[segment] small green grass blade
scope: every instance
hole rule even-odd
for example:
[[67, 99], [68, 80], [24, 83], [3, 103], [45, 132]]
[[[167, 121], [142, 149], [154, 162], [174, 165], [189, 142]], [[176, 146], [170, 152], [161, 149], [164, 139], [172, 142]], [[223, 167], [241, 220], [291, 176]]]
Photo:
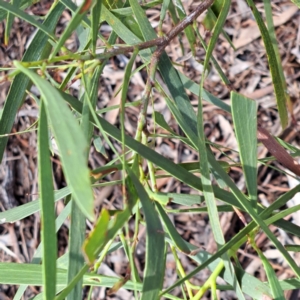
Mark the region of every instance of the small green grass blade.
[[170, 0], [163, 0], [163, 1], [160, 14], [159, 27], [158, 25], [159, 31], [159, 35], [161, 35], [163, 31], [162, 30], [163, 22], [165, 18], [166, 14], [170, 4]]
[[290, 255], [285, 249], [262, 219], [251, 206], [245, 195], [241, 192], [228, 175], [216, 161], [212, 153], [208, 152], [210, 164], [224, 181], [244, 209], [251, 217], [260, 227], [265, 233], [272, 242], [276, 248], [280, 251], [283, 256], [297, 276], [300, 277], [300, 269]]
[[[82, 268], [84, 264], [84, 258], [81, 250], [85, 239], [86, 223], [86, 218], [78, 205], [74, 202], [72, 206], [70, 229], [69, 238], [69, 257], [68, 280], [69, 284], [75, 276]], [[93, 75], [89, 74], [84, 75], [83, 80], [85, 91], [82, 97], [83, 99], [83, 110], [80, 127], [88, 144], [90, 144], [93, 130], [93, 124], [89, 122], [90, 115], [89, 102], [91, 102], [93, 108], [95, 108], [98, 97], [97, 98], [99, 78], [104, 68], [104, 64], [101, 64], [101, 66], [97, 66], [94, 70]], [[72, 300], [75, 299], [80, 299], [82, 296], [82, 278], [71, 291], [66, 299]], [[86, 164], [88, 164], [88, 152], [86, 158]], [[82, 47], [85, 47], [86, 43], [83, 43]]]
[[[25, 218], [39, 211], [40, 211], [40, 200], [38, 197], [38, 199], [19, 206], [3, 212], [0, 212], [0, 223], [13, 223], [17, 221]], [[56, 202], [63, 198], [67, 196], [71, 193], [69, 187], [66, 187], [54, 193], [54, 201]]]
[[300, 8], [300, 1], [298, 0], [291, 0], [291, 2], [293, 2], [297, 7], [298, 5], [299, 10]]
[[296, 252], [300, 252], [300, 245], [298, 245], [286, 244], [285, 247], [287, 251]]
[[[213, 50], [216, 44], [218, 38], [223, 29], [224, 24], [229, 11], [231, 1], [229, 0], [222, 0], [222, 8], [220, 9], [220, 13], [213, 29], [212, 37], [211, 38], [208, 45], [206, 55], [205, 54], [204, 68], [203, 72], [205, 73], [205, 72], [208, 68], [208, 64], [211, 58]], [[203, 74], [202, 77], [203, 79], [205, 74]]]
[[[219, 259], [221, 256], [223, 254], [235, 245], [242, 244], [244, 239], [244, 242], [246, 242], [247, 236], [256, 226], [256, 222], [252, 221], [237, 234], [228, 242], [217, 251], [218, 252], [203, 262], [201, 266], [197, 267], [189, 274], [186, 277], [179, 280], [171, 286], [166, 289], [161, 295], [170, 291], [175, 287], [180, 285], [186, 280], [190, 278], [206, 267], [217, 259]], [[260, 213], [260, 217], [265, 220], [269, 216], [270, 216], [273, 211], [277, 209], [283, 205], [289, 200], [297, 193], [300, 191], [300, 185], [299, 185], [279, 198], [272, 204], [270, 206]], [[266, 222], [267, 226], [271, 223]]]
[[[32, 5], [33, 1], [34, 0], [21, 0], [21, 2], [19, 6], [22, 9], [20, 10], [25, 10], [27, 8], [31, 5]], [[0, 22], [4, 20], [7, 16], [8, 12], [0, 8]]]
[[[212, 30], [216, 23], [217, 19], [217, 17], [222, 9], [222, 0], [220, 1], [215, 1], [212, 7], [208, 9], [208, 11], [203, 21], [203, 24], [207, 31], [208, 30]], [[224, 29], [222, 29], [222, 34], [233, 49], [235, 49], [235, 48], [230, 38]]]
[[[83, 246], [83, 250], [86, 256], [88, 263], [92, 263], [103, 249], [109, 240], [113, 239], [116, 235], [120, 229], [121, 229], [131, 216], [131, 209], [136, 205], [137, 198], [132, 192], [131, 184], [127, 179], [126, 182], [128, 200], [127, 207], [123, 210], [115, 214], [111, 221], [106, 225], [107, 216], [108, 212], [106, 210], [102, 210], [100, 218], [103, 220], [98, 221], [96, 226], [85, 241]], [[100, 232], [105, 232], [101, 235]], [[101, 224], [99, 225], [99, 221]]]
[[[215, 201], [215, 197], [211, 181], [210, 169], [206, 143], [206, 137], [204, 131], [203, 110], [202, 97], [205, 74], [208, 67], [208, 64], [212, 56], [212, 52], [217, 41], [218, 37], [221, 32], [229, 10], [230, 5], [230, 1], [224, 0], [223, 3], [221, 12], [215, 25], [211, 39], [206, 50], [207, 50], [205, 57], [203, 73], [201, 78], [201, 82], [199, 88], [198, 103], [197, 126], [197, 133], [198, 131], [197, 140], [194, 146], [197, 146], [200, 160], [201, 179], [203, 190], [203, 194], [207, 205], [209, 218], [213, 233], [215, 242], [216, 242], [218, 248], [225, 244], [225, 240], [223, 234], [219, 218], [217, 206]], [[245, 299], [238, 281], [234, 273], [234, 269], [228, 254], [225, 252], [222, 256], [223, 262], [225, 269], [230, 271], [231, 276], [227, 281], [234, 286], [238, 299]], [[211, 288], [212, 292], [214, 291], [213, 286]], [[193, 136], [189, 136], [191, 140]]]

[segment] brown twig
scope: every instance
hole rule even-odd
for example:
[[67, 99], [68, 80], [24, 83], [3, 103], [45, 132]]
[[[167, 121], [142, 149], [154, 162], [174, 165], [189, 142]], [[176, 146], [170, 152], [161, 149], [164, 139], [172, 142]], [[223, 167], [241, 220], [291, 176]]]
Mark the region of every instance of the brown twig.
[[163, 36], [163, 40], [156, 50], [157, 56], [160, 56], [163, 52], [166, 47], [170, 42], [172, 40], [188, 26], [192, 24], [201, 14], [213, 4], [214, 0], [204, 0], [198, 5], [192, 13], [187, 16], [172, 29], [169, 32], [164, 38]]
[[[142, 50], [157, 46], [157, 48], [154, 54], [158, 58], [162, 54], [164, 50], [170, 42], [190, 25], [208, 8], [213, 4], [214, 0], [203, 0], [192, 12], [192, 13], [187, 16], [182, 20], [172, 29], [163, 37], [161, 37], [151, 40], [135, 45], [131, 46], [114, 48], [104, 53], [99, 54], [93, 57], [99, 59], [108, 58], [120, 54], [125, 54], [133, 51], [137, 48], [140, 50]], [[85, 60], [84, 56], [81, 60]], [[90, 55], [88, 59], [91, 59]]]
[[30, 62], [23, 62], [23, 65], [30, 67], [39, 66], [45, 63], [47, 64], [65, 61], [75, 60], [84, 61], [96, 59], [100, 60], [104, 60], [117, 55], [123, 54], [127, 54], [134, 51], [135, 49], [142, 50], [154, 47], [158, 47], [157, 48], [153, 55], [157, 61], [160, 55], [161, 55], [168, 44], [181, 32], [188, 26], [193, 23], [200, 14], [204, 12], [207, 8], [211, 6], [214, 0], [204, 0], [199, 4], [191, 14], [187, 16], [181, 21], [163, 37], [160, 37], [134, 45], [128, 46], [117, 46], [115, 45], [111, 48], [102, 53], [94, 54], [90, 53], [86, 54], [81, 53], [68, 53], [67, 55], [57, 56], [50, 59], [46, 59], [38, 61]]
[[144, 97], [143, 95], [141, 109], [138, 123], [136, 136], [136, 140], [141, 141], [142, 132], [146, 125], [146, 114], [150, 96], [152, 88], [155, 82], [155, 76], [158, 63], [160, 57], [169, 43], [177, 36], [196, 20], [198, 16], [211, 6], [214, 0], [204, 0], [197, 6], [191, 14], [187, 16], [182, 20], [172, 29], [167, 33], [165, 37], [160, 38], [140, 44], [136, 46], [140, 49], [145, 49], [143, 48], [147, 42], [147, 47], [156, 45], [157, 47], [153, 54], [150, 62], [149, 71], [149, 75], [146, 83]]

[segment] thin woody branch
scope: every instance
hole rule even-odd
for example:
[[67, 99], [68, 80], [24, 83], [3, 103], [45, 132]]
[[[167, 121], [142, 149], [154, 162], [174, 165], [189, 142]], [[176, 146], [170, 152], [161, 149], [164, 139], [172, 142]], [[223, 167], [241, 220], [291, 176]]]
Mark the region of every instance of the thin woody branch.
[[210, 7], [215, 0], [204, 0], [187, 16], [182, 20], [172, 29], [163, 37], [159, 37], [155, 39], [143, 42], [135, 45], [127, 46], [112, 46], [112, 48], [108, 49], [104, 52], [95, 55], [91, 53], [86, 54], [78, 53], [69, 53], [66, 55], [53, 57], [52, 59], [49, 59], [32, 62], [23, 62], [22, 64], [27, 67], [31, 67], [38, 66], [45, 63], [49, 64], [50, 63], [73, 60], [77, 60], [84, 61], [96, 59], [102, 60], [107, 59], [114, 56], [122, 54], [126, 54], [132, 52], [136, 49], [141, 50], [147, 49], [153, 47], [158, 47], [155, 51], [155, 55], [157, 58], [161, 55], [163, 51], [172, 40], [181, 32], [188, 26], [192, 24], [197, 18], [201, 14], [209, 7]]
[[[139, 117], [136, 135], [136, 140], [141, 141], [143, 131], [146, 127], [146, 114], [152, 87], [155, 82], [155, 76], [158, 63], [160, 57], [169, 43], [181, 32], [188, 26], [192, 24], [197, 18], [200, 14], [204, 12], [207, 8], [211, 6], [214, 0], [205, 0], [201, 2], [191, 14], [187, 16], [172, 29], [165, 37], [159, 38], [154, 40], [157, 44], [156, 43], [157, 48], [154, 52], [151, 59], [148, 73], [149, 75], [146, 83], [144, 95], [142, 99], [142, 103], [140, 112]], [[141, 44], [139, 46], [143, 48], [144, 44]], [[151, 41], [147, 42], [150, 43]]]
[[157, 52], [156, 56], [160, 56], [160, 55], [170, 42], [190, 25], [207, 9], [213, 4], [214, 0], [204, 0], [187, 16], [182, 20], [172, 29], [163, 37], [161, 37], [131, 46], [116, 48], [111, 49], [104, 53], [95, 56], [95, 58], [101, 59], [104, 58], [108, 58], [119, 54], [123, 54], [134, 51], [134, 49], [139, 48], [137, 49], [142, 50], [156, 46], [158, 47], [155, 52]]
[[204, 1], [200, 3], [192, 13], [187, 16], [172, 29], [169, 32], [163, 39], [163, 42], [158, 47], [157, 51], [159, 55], [162, 53], [165, 48], [170, 42], [173, 39], [190, 25], [207, 9], [213, 4], [214, 0], [204, 0]]

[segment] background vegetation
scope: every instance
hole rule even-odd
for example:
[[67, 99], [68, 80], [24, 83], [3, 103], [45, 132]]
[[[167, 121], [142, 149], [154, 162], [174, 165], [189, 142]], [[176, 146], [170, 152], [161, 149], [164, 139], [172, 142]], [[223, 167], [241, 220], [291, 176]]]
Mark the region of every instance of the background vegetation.
[[[23, 103], [29, 99], [38, 107], [39, 117], [22, 134], [37, 130], [37, 155], [34, 159], [38, 167], [38, 199], [3, 211], [0, 215], [2, 224], [11, 224], [40, 212], [40, 243], [31, 259], [31, 263], [0, 262], [0, 284], [19, 285], [13, 299], [20, 299], [28, 286], [42, 286], [33, 299], [92, 299], [94, 287], [108, 287], [106, 298], [115, 293], [121, 288], [131, 291], [134, 299], [202, 299], [209, 295], [213, 299], [218, 299], [220, 291], [233, 290], [237, 299], [286, 299], [284, 291], [299, 288], [300, 269], [293, 254], [299, 250], [299, 245], [280, 243], [273, 228], [277, 228], [292, 237], [299, 237], [299, 227], [285, 218], [298, 211], [299, 205], [285, 206], [300, 189], [298, 183], [280, 195], [268, 207], [258, 200], [258, 166], [267, 165], [276, 160], [295, 178], [300, 175], [300, 169], [295, 159], [300, 153], [293, 145], [271, 135], [257, 119], [257, 102], [239, 93], [214, 56], [214, 49], [223, 40], [235, 51], [231, 38], [224, 29], [232, 3], [228, 1], [206, 0], [192, 3], [187, 13], [181, 1], [86, 1], [77, 5], [69, 0], [54, 1], [44, 15], [39, 17], [29, 12], [35, 4], [31, 1], [12, 0], [11, 2], [0, 2], [0, 18], [5, 21], [4, 44], [8, 44], [15, 17], [32, 25], [37, 30], [20, 61], [16, 60], [9, 66], [3, 66], [1, 82], [11, 82], [5, 101], [0, 122], [0, 158], [5, 161], [5, 151], [16, 116]], [[295, 120], [293, 105], [289, 95], [272, 17], [271, 1], [264, 0], [263, 10], [259, 11], [252, 0], [247, 0], [263, 42], [282, 130]], [[238, 148], [239, 159], [234, 149], [226, 149], [205, 137], [204, 102], [213, 104], [216, 110], [231, 115]], [[207, 215], [216, 247], [214, 252], [185, 241], [171, 216], [187, 213]], [[122, 82], [115, 97], [119, 97], [119, 104], [98, 110], [98, 92], [101, 88], [104, 69], [110, 60], [119, 56], [126, 58]], [[167, 158], [155, 149], [155, 144], [159, 138], [179, 141], [186, 148], [197, 153], [197, 161], [178, 161]], [[286, 280], [279, 280], [276, 270], [257, 244], [257, 235], [262, 232], [280, 254], [292, 274]], [[192, 57], [201, 69], [201, 79], [194, 81], [183, 73], [180, 62], [172, 60], [168, 49], [176, 39], [180, 40], [182, 57]], [[126, 254], [126, 270], [118, 276], [107, 276], [98, 271], [106, 258], [121, 249]], [[261, 280], [243, 269], [237, 252], [246, 248], [259, 258], [266, 280]], [[103, 202], [95, 206], [94, 200], [97, 187], [112, 186], [120, 187], [122, 205], [113, 208]], [[230, 97], [229, 105], [203, 88], [207, 77], [212, 70], [218, 75]], [[229, 238], [224, 236], [220, 216], [231, 212], [237, 213], [243, 227]], [[144, 92], [134, 101], [128, 101], [132, 80], [138, 72], [145, 79]], [[160, 191], [158, 182], [163, 177], [188, 187], [188, 193]], [[67, 249], [63, 255], [58, 255], [59, 240], [56, 233], [67, 221], [69, 228]], [[155, 95], [162, 97], [178, 130], [169, 124], [163, 115], [155, 109]], [[55, 175], [53, 166], [58, 160], [61, 165], [66, 186], [59, 189], [54, 188], [53, 179]], [[134, 132], [129, 132], [125, 126], [128, 108], [139, 107]], [[89, 156], [95, 148], [104, 156], [111, 155], [100, 167], [89, 165]], [[144, 229], [146, 234], [144, 258], [140, 258], [141, 271], [136, 259], [140, 242], [139, 235]], [[232, 167], [241, 170], [246, 186], [242, 189], [230, 176]], [[171, 284], [166, 279], [170, 254], [178, 275]], [[119, 125], [111, 124], [103, 115], [118, 108]], [[210, 273], [201, 284], [194, 280], [196, 274], [208, 268]], [[155, 29], [149, 20], [153, 10], [160, 10], [160, 17]], [[61, 31], [57, 23], [65, 12], [72, 16]], [[258, 158], [258, 146], [262, 143], [272, 156]], [[186, 270], [183, 257], [188, 257], [193, 263], [193, 270]], [[100, 27], [110, 25], [111, 31], [109, 37], [103, 36]], [[56, 212], [55, 203], [65, 198], [63, 209]], [[172, 29], [164, 31], [164, 21], [172, 19]], [[68, 48], [70, 40], [76, 40], [76, 50]], [[191, 93], [198, 100], [194, 108], [190, 100]], [[80, 81], [80, 88], [77, 92], [71, 85]], [[122, 174], [118, 179], [111, 180], [114, 173]], [[64, 73], [63, 79], [59, 81], [56, 74]], [[199, 59], [199, 48], [205, 50]], [[222, 159], [216, 159], [216, 152], [220, 153]], [[148, 110], [152, 105], [151, 119]]]

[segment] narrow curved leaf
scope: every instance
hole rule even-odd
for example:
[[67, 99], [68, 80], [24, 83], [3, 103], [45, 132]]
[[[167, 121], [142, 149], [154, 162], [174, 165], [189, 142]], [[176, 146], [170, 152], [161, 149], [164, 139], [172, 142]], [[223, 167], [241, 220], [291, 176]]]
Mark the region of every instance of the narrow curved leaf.
[[232, 91], [231, 95], [232, 113], [234, 125], [238, 143], [240, 156], [244, 173], [250, 200], [252, 207], [256, 209], [257, 205], [257, 135], [257, 106], [256, 102], [241, 95]]
[[286, 104], [286, 99], [285, 90], [283, 85], [283, 81], [281, 75], [278, 65], [278, 63], [269, 32], [264, 23], [262, 18], [253, 1], [254, 0], [247, 0], [248, 4], [250, 7], [256, 20], [258, 26], [264, 43], [267, 55], [270, 70], [273, 84], [276, 98], [279, 115], [280, 117], [281, 125], [283, 129], [287, 126], [288, 122], [288, 118]]
[[94, 220], [93, 201], [93, 194], [89, 174], [89, 170], [86, 163], [87, 142], [78, 124], [58, 91], [45, 80], [41, 78], [35, 73], [22, 66], [21, 63], [15, 62], [16, 67], [29, 77], [39, 89], [44, 101], [51, 128], [58, 146], [64, 171], [68, 185], [77, 204], [89, 220]]
[[55, 297], [56, 275], [57, 242], [56, 236], [55, 223], [54, 194], [54, 189], [52, 179], [52, 167], [50, 159], [47, 116], [45, 110], [44, 104], [42, 101], [40, 108], [39, 128], [38, 137], [38, 149], [39, 147], [38, 155], [39, 177], [39, 186], [41, 209], [41, 222], [42, 232], [43, 254], [43, 261], [42, 265], [43, 269], [44, 295], [45, 299], [52, 299]]
[[[40, 204], [40, 199], [35, 200], [22, 205], [18, 206], [6, 211], [2, 212], [0, 212], [0, 224], [7, 223], [13, 223], [17, 221], [25, 218], [37, 212], [41, 209]], [[63, 198], [67, 196], [71, 193], [69, 188], [65, 186], [65, 188], [55, 192], [54, 201], [56, 202]]]
[[164, 237], [164, 232], [156, 210], [155, 210], [154, 206], [144, 188], [136, 176], [130, 168], [127, 168], [129, 175], [132, 180], [143, 207], [143, 213], [144, 213], [147, 226], [146, 227], [147, 234], [146, 245], [146, 259], [144, 275], [142, 294], [141, 300], [157, 300], [163, 284], [164, 272], [165, 268], [164, 257], [165, 242]]
[[22, 19], [30, 24], [44, 32], [46, 35], [54, 40], [56, 40], [55, 37], [49, 28], [39, 22], [32, 16], [26, 13], [20, 9], [18, 7], [6, 2], [2, 1], [0, 3], [0, 8], [1, 8], [11, 14]]

